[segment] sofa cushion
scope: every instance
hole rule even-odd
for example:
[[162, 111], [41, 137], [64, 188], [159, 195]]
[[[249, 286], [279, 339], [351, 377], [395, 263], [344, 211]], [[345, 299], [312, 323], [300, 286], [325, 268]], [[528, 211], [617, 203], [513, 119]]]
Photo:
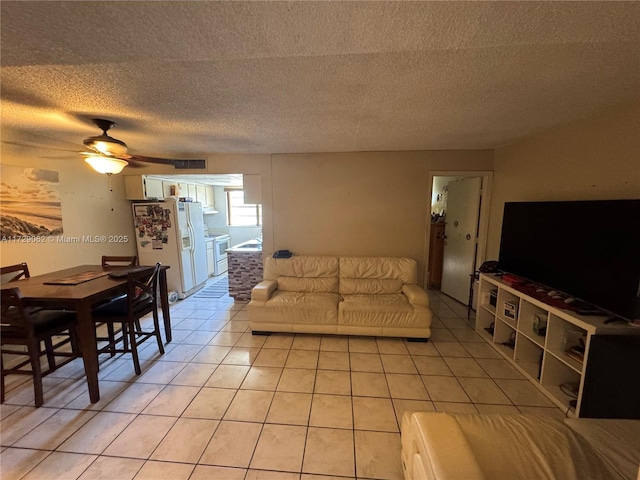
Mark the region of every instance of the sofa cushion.
[[288, 292], [276, 290], [267, 302], [258, 302], [252, 301], [249, 306], [250, 319], [265, 322], [280, 322], [284, 320], [294, 323], [337, 324], [338, 305], [341, 300], [341, 295], [334, 293], [316, 293]]
[[294, 277], [280, 276], [277, 281], [279, 289], [283, 291], [296, 292], [323, 293], [338, 292], [338, 277], [332, 277], [311, 278], [305, 277]]
[[[379, 295], [345, 295], [339, 305], [339, 312], [338, 319], [340, 324], [357, 325], [380, 325], [395, 326], [423, 324], [426, 319], [422, 318], [421, 312], [416, 312], [403, 294]], [[424, 314], [428, 314], [428, 309], [424, 309]]]
[[367, 278], [342, 278], [340, 281], [340, 286], [339, 290], [342, 295], [364, 294], [397, 294], [401, 292], [403, 284], [400, 279], [395, 279], [375, 278], [371, 279]]
[[[386, 257], [340, 257], [339, 262], [340, 284], [340, 293], [347, 295], [361, 293], [381, 294], [400, 293], [402, 284], [417, 284], [417, 263], [412, 258]], [[374, 283], [370, 280], [380, 280]]]
[[265, 260], [264, 271], [264, 278], [268, 280], [275, 279], [281, 276], [298, 277], [338, 277], [338, 258], [329, 256], [292, 256], [294, 257], [283, 259], [276, 259], [269, 257]]
[[264, 280], [278, 280], [278, 289], [291, 292], [338, 293], [338, 273], [339, 265], [337, 257], [323, 256], [295, 256], [287, 259], [276, 259], [269, 257], [265, 259], [264, 272]]

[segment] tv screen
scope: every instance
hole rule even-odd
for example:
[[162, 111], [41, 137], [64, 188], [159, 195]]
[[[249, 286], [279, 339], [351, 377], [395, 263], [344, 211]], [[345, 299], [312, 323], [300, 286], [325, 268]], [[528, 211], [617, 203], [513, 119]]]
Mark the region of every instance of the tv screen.
[[499, 258], [500, 269], [504, 271], [547, 286], [594, 305], [615, 315], [631, 320], [640, 318], [640, 200], [608, 200], [598, 201], [505, 202]]

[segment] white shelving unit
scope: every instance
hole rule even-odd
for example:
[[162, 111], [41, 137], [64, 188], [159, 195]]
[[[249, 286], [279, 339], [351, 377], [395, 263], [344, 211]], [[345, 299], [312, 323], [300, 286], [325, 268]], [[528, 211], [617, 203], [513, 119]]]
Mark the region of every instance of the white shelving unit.
[[[640, 418], [640, 404], [638, 400], [637, 373], [640, 362], [639, 342], [628, 348], [627, 341], [640, 342], [640, 330], [625, 323], [605, 323], [606, 316], [583, 316], [569, 310], [557, 308], [530, 296], [496, 276], [481, 274], [480, 279], [478, 309], [476, 315], [476, 331], [522, 373], [545, 393], [555, 404], [577, 416]], [[603, 402], [600, 395], [591, 393], [603, 390], [617, 390], [610, 393], [611, 400]], [[570, 347], [584, 346], [584, 356], [570, 352]], [[601, 346], [600, 336], [607, 336], [604, 344], [608, 345], [614, 342], [614, 346]], [[594, 355], [592, 345], [596, 346], [595, 360], [589, 364], [589, 358]], [[633, 365], [627, 373], [623, 370], [629, 368], [630, 357]], [[542, 327], [546, 321], [546, 330], [534, 327]], [[618, 342], [621, 348], [614, 347]], [[621, 362], [625, 363], [621, 370]]]

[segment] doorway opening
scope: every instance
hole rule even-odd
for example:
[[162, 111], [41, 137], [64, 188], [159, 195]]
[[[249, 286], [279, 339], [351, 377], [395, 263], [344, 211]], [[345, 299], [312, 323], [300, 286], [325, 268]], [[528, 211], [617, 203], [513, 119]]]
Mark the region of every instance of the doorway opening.
[[247, 180], [254, 180], [255, 175], [249, 175], [238, 173], [230, 174], [169, 174], [165, 175], [155, 174], [146, 175], [147, 191], [152, 180], [159, 193], [153, 195], [159, 198], [165, 198], [169, 196], [186, 197], [202, 204], [205, 235], [226, 235], [230, 237], [228, 246], [239, 244], [262, 236], [262, 211], [261, 200], [244, 201], [247, 193], [252, 187]]
[[432, 172], [430, 176], [431, 201], [426, 240], [426, 263], [424, 283], [429, 289], [439, 291], [470, 309], [475, 309], [475, 273], [486, 257], [492, 172], [480, 171], [476, 172]]

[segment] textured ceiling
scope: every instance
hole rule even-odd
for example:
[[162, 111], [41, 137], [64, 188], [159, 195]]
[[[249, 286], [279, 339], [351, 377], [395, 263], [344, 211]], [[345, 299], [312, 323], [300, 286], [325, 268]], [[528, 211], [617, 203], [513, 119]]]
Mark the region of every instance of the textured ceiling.
[[80, 150], [83, 138], [100, 133], [87, 119], [97, 116], [118, 122], [111, 135], [128, 143], [130, 153], [174, 157], [221, 152], [263, 153], [495, 148], [523, 137], [634, 98], [640, 94], [640, 2], [105, 2], [1, 2], [2, 148], [16, 148], [14, 144], [46, 146], [49, 152], [33, 151], [40, 156], [68, 155], [63, 150]]

